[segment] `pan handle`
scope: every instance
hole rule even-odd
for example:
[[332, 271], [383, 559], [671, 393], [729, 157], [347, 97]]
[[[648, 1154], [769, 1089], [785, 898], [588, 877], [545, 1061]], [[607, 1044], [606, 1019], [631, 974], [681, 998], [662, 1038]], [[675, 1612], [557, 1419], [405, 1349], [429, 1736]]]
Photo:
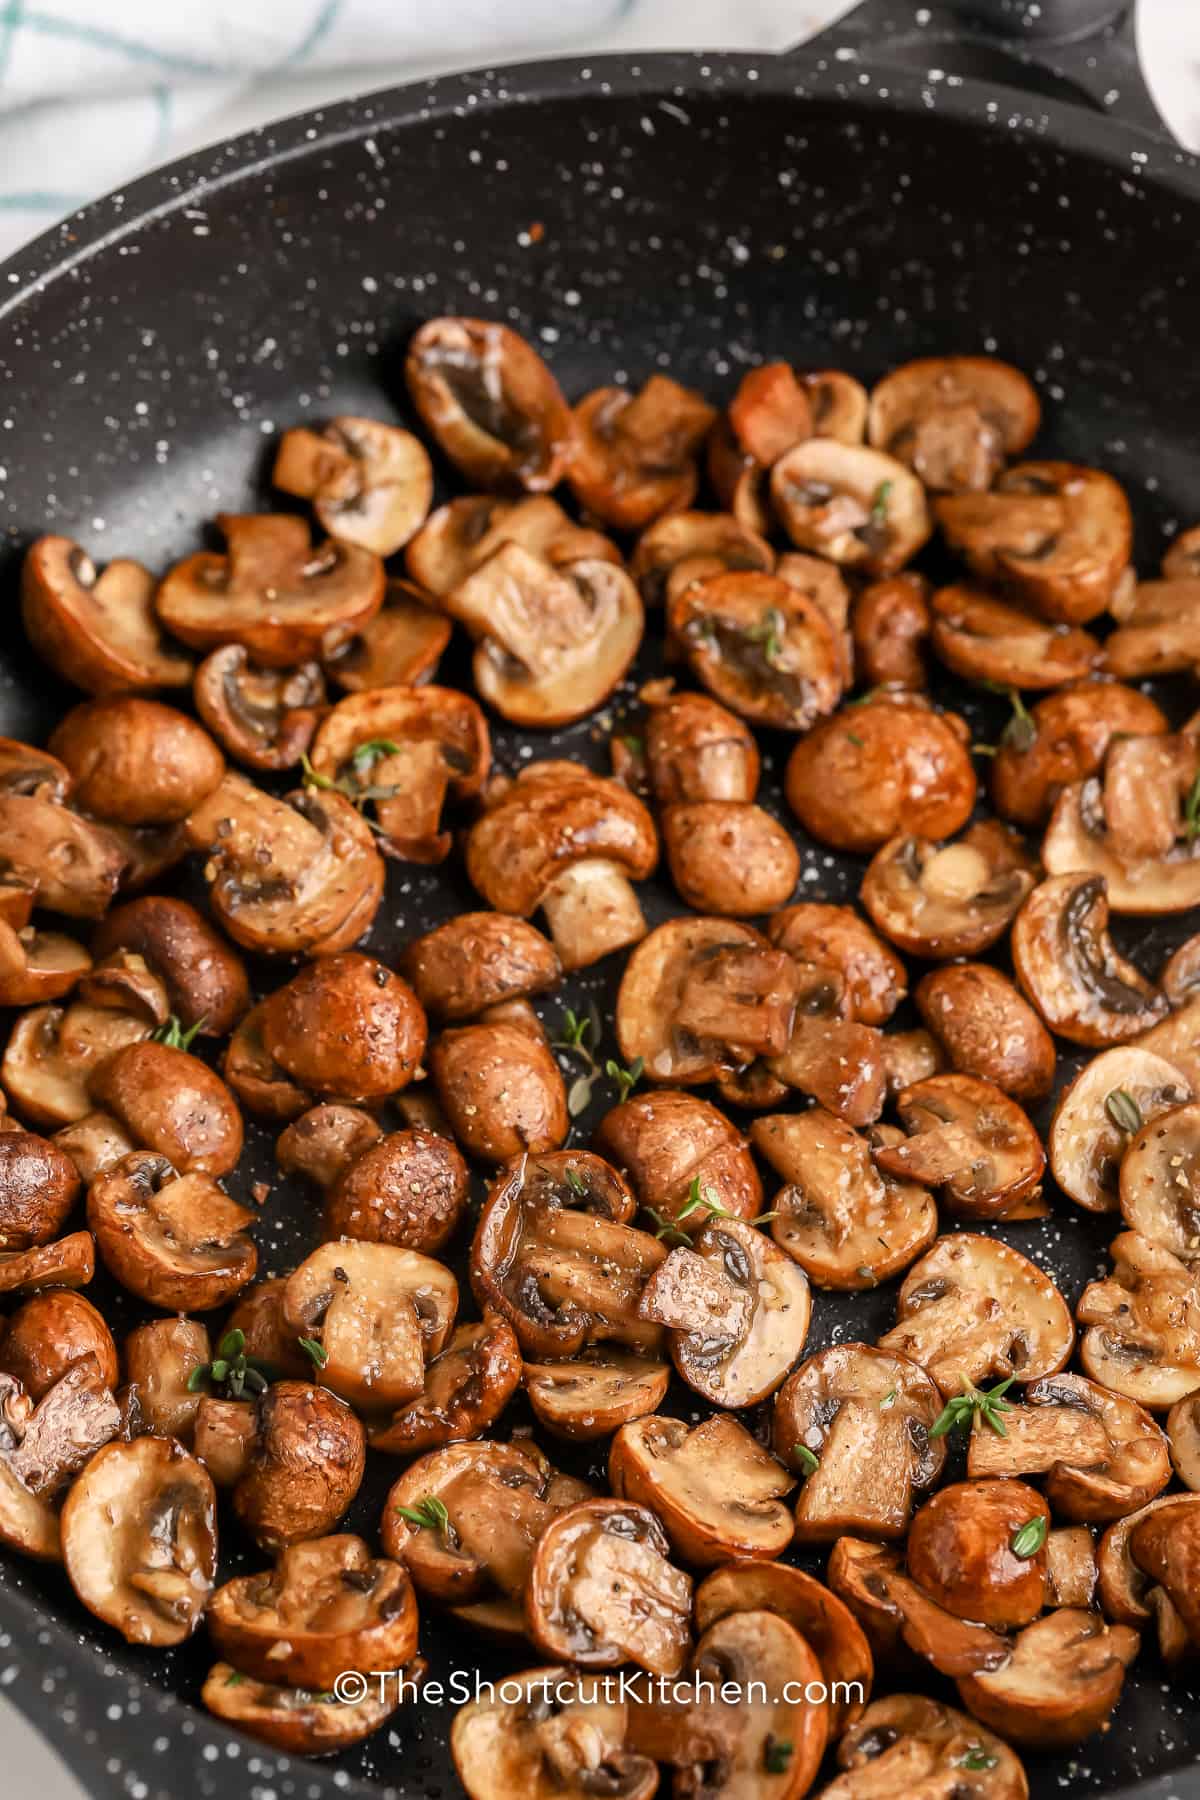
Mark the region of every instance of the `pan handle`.
[[1171, 137], [1142, 73], [1136, 44], [1135, 6], [1127, 0], [1044, 0], [1035, 8], [1016, 0], [936, 0], [919, 5], [913, 0], [862, 0], [848, 15], [796, 49], [928, 69], [935, 67], [950, 75], [995, 82], [1091, 108], [1167, 141]]

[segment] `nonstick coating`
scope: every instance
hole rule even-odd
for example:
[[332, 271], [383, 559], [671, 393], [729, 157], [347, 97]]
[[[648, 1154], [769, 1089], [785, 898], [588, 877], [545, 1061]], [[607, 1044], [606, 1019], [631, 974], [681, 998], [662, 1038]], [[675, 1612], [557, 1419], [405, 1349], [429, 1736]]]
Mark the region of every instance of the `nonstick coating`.
[[[18, 641], [17, 572], [22, 547], [42, 529], [77, 535], [96, 556], [135, 555], [158, 567], [191, 548], [214, 512], [274, 505], [263, 477], [280, 427], [346, 410], [406, 419], [400, 360], [411, 329], [432, 312], [485, 313], [530, 334], [574, 398], [599, 382], [640, 381], [657, 366], [720, 397], [759, 356], [849, 368], [866, 380], [916, 353], [992, 350], [1031, 372], [1045, 400], [1044, 451], [1104, 465], [1126, 484], [1138, 512], [1140, 565], [1152, 569], [1172, 528], [1200, 518], [1200, 314], [1191, 275], [1200, 238], [1200, 183], [1189, 159], [1084, 114], [1010, 93], [821, 61], [657, 56], [454, 78], [317, 114], [148, 180], [80, 216], [0, 272], [0, 574], [9, 611], [0, 669], [0, 731], [40, 739], [69, 701]], [[0, 1566], [0, 1679], [100, 1795], [454, 1795], [446, 1708], [406, 1710], [338, 1770], [283, 1759], [221, 1729], [195, 1708], [206, 1661], [204, 1639], [171, 1654], [130, 1650], [82, 1611], [61, 1573], [11, 1561]], [[1195, 1794], [1200, 1727], [1194, 1692], [1166, 1681], [1151, 1648], [1131, 1676], [1112, 1731], [1068, 1757], [1028, 1760], [1035, 1792]], [[457, 860], [436, 871], [395, 866], [369, 946], [387, 959], [411, 935], [472, 902]], [[1071, 1301], [1101, 1264], [1110, 1229], [1059, 1201], [1052, 1220], [998, 1231], [1053, 1272]], [[276, 1182], [258, 1235], [265, 1273], [286, 1270], [314, 1240], [318, 1210], [310, 1193]], [[894, 1316], [894, 1282], [872, 1296], [817, 1296], [809, 1349], [883, 1330]], [[458, 1666], [499, 1674], [537, 1660], [495, 1652], [426, 1614], [421, 1637], [435, 1676]], [[587, 724], [553, 737], [495, 733], [500, 766], [565, 751], [602, 762], [602, 732]], [[853, 895], [862, 865], [806, 844], [801, 892], [809, 897]], [[1178, 920], [1124, 934], [1147, 970], [1189, 929]], [[604, 967], [555, 996], [544, 1017], [593, 993], [607, 1014], [616, 973]], [[374, 1537], [391, 1463], [370, 1479], [348, 1523]], [[994, 738], [1004, 705], [947, 685], [942, 692]], [[276, 1177], [267, 1134], [255, 1131], [240, 1183]], [[764, 798], [777, 810], [786, 742], [767, 742]], [[679, 909], [665, 885], [647, 884], [651, 922]], [[248, 1565], [230, 1529], [223, 1573]], [[684, 1417], [699, 1417], [691, 1394], [673, 1397]], [[602, 1476], [602, 1454], [573, 1462]], [[632, 711], [632, 683], [614, 710]]]

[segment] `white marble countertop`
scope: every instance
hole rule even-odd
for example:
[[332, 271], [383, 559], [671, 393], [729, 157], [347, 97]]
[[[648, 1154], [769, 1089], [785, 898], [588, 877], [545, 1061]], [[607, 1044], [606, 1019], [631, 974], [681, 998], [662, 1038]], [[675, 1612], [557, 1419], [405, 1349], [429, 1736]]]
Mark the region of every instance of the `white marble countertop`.
[[[634, 0], [617, 22], [602, 32], [586, 34], [556, 49], [557, 54], [633, 49], [718, 47], [770, 51], [784, 48], [850, 10], [847, 0]], [[426, 61], [308, 76], [246, 89], [222, 100], [215, 110], [193, 120], [163, 145], [160, 161], [278, 117], [352, 93], [443, 70], [449, 65], [433, 56]], [[1139, 9], [1139, 40], [1148, 80], [1167, 122], [1183, 142], [1200, 151], [1200, 6], [1193, 0], [1143, 0]], [[16, 1800], [82, 1800], [82, 1791], [51, 1751], [0, 1695], [0, 1743], [4, 1744], [5, 1790]], [[491, 45], [486, 60], [501, 60]]]

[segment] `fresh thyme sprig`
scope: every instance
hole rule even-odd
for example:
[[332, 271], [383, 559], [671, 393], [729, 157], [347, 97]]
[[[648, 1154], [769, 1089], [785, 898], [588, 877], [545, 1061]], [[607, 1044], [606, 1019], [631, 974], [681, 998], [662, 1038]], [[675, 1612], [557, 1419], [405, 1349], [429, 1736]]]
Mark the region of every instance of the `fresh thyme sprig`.
[[1007, 1437], [1007, 1428], [1000, 1414], [1011, 1409], [1011, 1404], [1004, 1396], [1016, 1377], [1011, 1375], [990, 1390], [981, 1390], [969, 1381], [965, 1382], [963, 1392], [950, 1399], [930, 1430], [931, 1438], [939, 1438], [958, 1428], [971, 1425], [977, 1414], [998, 1436]]
[[224, 1387], [227, 1397], [234, 1400], [263, 1393], [276, 1374], [269, 1364], [245, 1355], [245, 1336], [242, 1330], [235, 1328], [225, 1334], [219, 1342], [216, 1356], [210, 1363], [199, 1365], [191, 1373], [186, 1384], [188, 1392], [197, 1393], [210, 1386], [215, 1389]]
[[202, 1017], [190, 1027], [185, 1029], [177, 1015], [172, 1013], [165, 1022], [157, 1027], [151, 1034], [151, 1041], [187, 1052], [206, 1022], [206, 1017]]

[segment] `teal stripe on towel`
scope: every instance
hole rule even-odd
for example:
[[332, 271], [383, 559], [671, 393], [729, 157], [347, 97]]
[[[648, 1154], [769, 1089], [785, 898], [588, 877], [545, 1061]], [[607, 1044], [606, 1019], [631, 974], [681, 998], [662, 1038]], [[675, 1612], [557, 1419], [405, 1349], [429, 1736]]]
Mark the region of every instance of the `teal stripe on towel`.
[[167, 72], [197, 76], [223, 77], [230, 74], [230, 66], [164, 51], [100, 27], [64, 19], [46, 11], [31, 11], [20, 14], [20, 27], [40, 35], [83, 44], [127, 58], [130, 62], [151, 64]]
[[293, 49], [279, 66], [280, 70], [292, 68], [304, 62], [328, 37], [341, 10], [342, 0], [322, 0], [316, 16], [301, 42]]
[[52, 190], [30, 190], [23, 192], [12, 192], [0, 194], [0, 212], [28, 210], [32, 211], [69, 212], [87, 205], [90, 195]]
[[24, 0], [9, 0], [0, 13], [0, 84], [2, 84], [15, 37], [16, 28], [21, 21]]

